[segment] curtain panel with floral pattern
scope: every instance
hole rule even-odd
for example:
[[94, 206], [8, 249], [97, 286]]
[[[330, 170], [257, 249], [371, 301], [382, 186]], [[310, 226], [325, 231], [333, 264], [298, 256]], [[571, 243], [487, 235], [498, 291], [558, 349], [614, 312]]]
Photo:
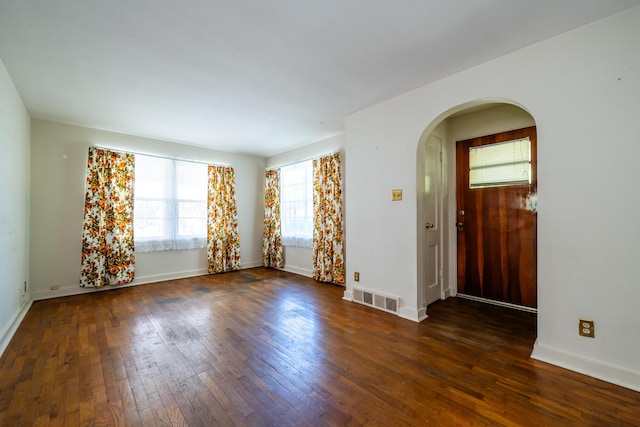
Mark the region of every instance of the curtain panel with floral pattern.
[[313, 242], [313, 278], [319, 281], [336, 283], [340, 284], [345, 283], [345, 273], [343, 249], [343, 216], [340, 153], [335, 153], [313, 160], [313, 167], [314, 178], [313, 189], [314, 219]]
[[240, 248], [238, 228], [237, 209], [235, 191], [235, 175], [233, 167], [223, 166], [215, 166], [209, 165], [208, 170], [207, 231], [207, 247], [208, 269], [209, 273], [216, 273], [239, 270], [241, 266], [240, 261]]
[[263, 267], [282, 268], [284, 265], [280, 212], [280, 172], [278, 169], [266, 170], [265, 179], [264, 210], [263, 245]]
[[133, 223], [134, 155], [127, 153], [121, 153], [90, 146], [87, 167], [82, 243], [80, 287], [98, 287], [106, 285], [115, 285], [128, 283], [133, 280], [135, 263], [134, 250]]

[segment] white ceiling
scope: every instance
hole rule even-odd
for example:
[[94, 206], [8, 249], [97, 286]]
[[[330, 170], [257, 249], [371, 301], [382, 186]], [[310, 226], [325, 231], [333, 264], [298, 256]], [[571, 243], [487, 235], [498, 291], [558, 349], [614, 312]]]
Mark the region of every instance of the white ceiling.
[[640, 3], [638, 0], [215, 0], [0, 0], [0, 56], [32, 116], [47, 119], [224, 150], [268, 156], [342, 132], [345, 115], [467, 68]]

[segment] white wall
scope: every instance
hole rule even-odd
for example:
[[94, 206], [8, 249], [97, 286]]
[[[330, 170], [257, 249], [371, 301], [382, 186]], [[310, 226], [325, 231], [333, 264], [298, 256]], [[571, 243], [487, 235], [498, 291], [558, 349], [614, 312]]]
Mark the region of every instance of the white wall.
[[[83, 214], [85, 178], [88, 146], [99, 145], [121, 150], [169, 156], [189, 160], [205, 161], [220, 164], [230, 164], [235, 170], [242, 268], [246, 268], [261, 265], [263, 207], [262, 190], [264, 183], [264, 158], [223, 152], [197, 147], [41, 120], [33, 119], [31, 125], [31, 256], [30, 275], [34, 299], [94, 291], [79, 287], [81, 241]], [[196, 250], [136, 253], [136, 275], [133, 284], [146, 283], [207, 273], [206, 249]], [[57, 285], [60, 289], [56, 291], [49, 290], [52, 285]]]
[[31, 297], [25, 290], [25, 282], [29, 283], [28, 266], [29, 187], [29, 163], [30, 117], [2, 61], [0, 59], [0, 153], [0, 227], [0, 354], [2, 354], [30, 305]]
[[[538, 288], [539, 292], [538, 335], [534, 357], [640, 390], [640, 335], [634, 326], [640, 324], [640, 287], [637, 279], [640, 191], [634, 175], [640, 155], [640, 143], [635, 124], [640, 116], [640, 6], [523, 49], [355, 113], [346, 118], [346, 193], [348, 226], [346, 230], [347, 271], [361, 271], [359, 286], [402, 297], [401, 316], [418, 320], [416, 249], [416, 154], [421, 135], [440, 120], [478, 100], [507, 99], [523, 105], [535, 118], [538, 135], [538, 228]], [[595, 320], [596, 339], [578, 337], [577, 324], [580, 317]], [[402, 202], [391, 202], [390, 190], [401, 187], [406, 195]], [[355, 283], [348, 274], [345, 299]]]
[[[343, 152], [344, 142], [344, 136], [341, 134], [329, 138], [272, 156], [266, 159], [266, 168], [275, 168], [318, 157], [335, 152]], [[285, 247], [284, 250], [285, 263], [284, 270], [309, 277], [313, 277], [312, 249], [293, 247]], [[344, 163], [344, 154], [343, 157], [343, 175], [345, 170]]]

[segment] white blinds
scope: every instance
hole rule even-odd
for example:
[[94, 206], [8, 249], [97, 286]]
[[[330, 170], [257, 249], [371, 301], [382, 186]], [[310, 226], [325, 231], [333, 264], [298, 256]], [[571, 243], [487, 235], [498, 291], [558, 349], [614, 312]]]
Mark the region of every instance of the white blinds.
[[526, 138], [469, 148], [469, 188], [479, 188], [495, 186], [526, 184], [531, 183], [531, 143], [529, 137]]

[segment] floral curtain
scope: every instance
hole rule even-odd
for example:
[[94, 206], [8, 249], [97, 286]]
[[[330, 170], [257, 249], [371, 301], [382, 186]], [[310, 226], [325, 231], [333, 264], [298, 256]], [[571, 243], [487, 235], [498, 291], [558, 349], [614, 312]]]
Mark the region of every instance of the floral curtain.
[[337, 283], [341, 284], [345, 282], [345, 274], [343, 248], [343, 231], [342, 220], [343, 216], [341, 178], [341, 165], [339, 152], [313, 160], [314, 184], [313, 193], [314, 215], [313, 248], [313, 278], [319, 281]]
[[267, 170], [265, 178], [264, 213], [263, 244], [263, 267], [276, 267], [280, 268], [284, 266], [284, 260], [282, 242], [280, 215], [280, 172], [277, 168], [273, 170]]
[[135, 264], [133, 230], [133, 196], [134, 174], [134, 155], [127, 153], [121, 153], [90, 146], [89, 151], [86, 180], [86, 188], [82, 242], [82, 255], [80, 287], [101, 287], [105, 285], [114, 285], [128, 283], [133, 280]]
[[216, 273], [240, 270], [240, 249], [235, 191], [235, 175], [233, 167], [209, 165], [208, 170], [207, 233], [207, 247], [208, 269], [209, 273]]

